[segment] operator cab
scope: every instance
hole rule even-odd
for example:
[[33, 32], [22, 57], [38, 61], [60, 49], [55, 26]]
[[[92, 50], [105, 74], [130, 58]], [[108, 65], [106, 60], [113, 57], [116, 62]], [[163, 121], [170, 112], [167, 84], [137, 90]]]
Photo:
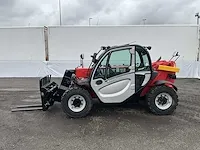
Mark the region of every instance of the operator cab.
[[152, 49], [149, 47], [143, 47], [139, 45], [126, 45], [122, 46], [110, 47], [103, 52], [98, 59], [96, 59], [94, 67], [93, 65], [93, 70], [91, 74], [91, 79], [90, 84], [92, 88], [101, 101], [105, 103], [117, 103], [121, 102], [135, 94], [143, 88], [147, 84], [151, 77], [152, 72], [151, 61], [149, 54], [147, 49]]

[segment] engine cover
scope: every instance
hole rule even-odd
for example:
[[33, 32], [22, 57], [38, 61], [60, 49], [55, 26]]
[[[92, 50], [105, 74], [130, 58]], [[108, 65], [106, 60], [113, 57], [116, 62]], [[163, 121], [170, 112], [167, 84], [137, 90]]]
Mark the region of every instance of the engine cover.
[[76, 68], [75, 70], [75, 74], [77, 78], [88, 78], [89, 77], [91, 72], [91, 68]]

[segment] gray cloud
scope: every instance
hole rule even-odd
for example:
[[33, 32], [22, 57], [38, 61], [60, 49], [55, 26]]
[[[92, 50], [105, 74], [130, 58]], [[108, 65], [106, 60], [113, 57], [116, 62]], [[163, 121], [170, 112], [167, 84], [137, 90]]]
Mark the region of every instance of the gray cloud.
[[37, 6], [32, 4], [33, 3], [25, 3], [21, 0], [22, 1], [18, 0], [1, 0], [0, 7], [0, 25], [4, 26], [22, 26], [28, 23], [27, 22], [28, 20], [36, 14], [40, 12], [40, 10]]
[[0, 2], [0, 6], [4, 6], [3, 7], [7, 6], [11, 6], [15, 4], [17, 2], [14, 0], [1, 0]]
[[16, 2], [15, 0], [6, 0], [8, 1], [1, 0], [0, 3], [0, 17], [3, 18], [6, 16], [8, 16], [9, 17], [11, 13], [13, 7], [15, 6]]
[[[91, 17], [93, 18], [93, 22], [95, 25], [99, 17], [100, 23], [105, 25], [110, 24], [119, 24], [123, 25], [127, 24], [129, 25], [142, 24], [142, 19], [144, 18], [148, 19], [146, 21], [147, 24], [170, 24], [177, 23], [181, 24], [188, 23], [196, 23], [195, 21], [194, 15], [199, 8], [200, 11], [200, 1], [198, 0], [154, 0], [128, 0], [120, 1], [122, 0], [107, 1], [101, 0], [97, 2], [90, 0], [82, 1], [80, 0], [79, 3], [82, 7], [75, 7], [67, 12], [68, 13], [64, 12], [65, 17], [64, 19], [66, 24], [88, 24], [88, 18]], [[72, 17], [68, 17], [67, 14], [69, 15], [70, 13], [77, 14]], [[88, 6], [88, 1], [90, 3]]]
[[[92, 23], [96, 25], [99, 19], [99, 25], [122, 25], [127, 24], [129, 25], [142, 24], [142, 19], [146, 17], [146, 24], [171, 24], [175, 23], [179, 24], [186, 23], [197, 23], [194, 14], [198, 11], [200, 11], [200, 0], [135, 0], [83, 0], [79, 0], [67, 1], [61, 0], [62, 4], [62, 21], [64, 25], [88, 25], [88, 18], [92, 16]], [[28, 24], [36, 26], [37, 25], [59, 25], [59, 17], [58, 0], [5, 0], [0, 0], [0, 26], [19, 26], [27, 26]]]
[[196, 2], [189, 0], [174, 0], [164, 1], [154, 0], [154, 2], [153, 4], [151, 0], [146, 0], [146, 4], [142, 3], [138, 5], [135, 17], [135, 19], [131, 20], [130, 20], [126, 23], [131, 24], [142, 22], [141, 21], [142, 18], [146, 18], [148, 24], [156, 24], [171, 23], [169, 24], [178, 23], [191, 23], [191, 17], [194, 21], [195, 20], [194, 16], [195, 12], [195, 8], [191, 5]]
[[79, 24], [82, 22], [80, 21], [88, 20], [88, 18], [93, 16], [96, 12], [97, 13], [102, 10], [105, 6], [107, 2], [107, 0], [97, 0], [99, 1], [93, 0], [76, 0], [75, 5], [74, 3], [70, 4], [66, 4], [65, 3], [64, 8], [68, 8], [63, 10], [63, 23], [66, 24]]

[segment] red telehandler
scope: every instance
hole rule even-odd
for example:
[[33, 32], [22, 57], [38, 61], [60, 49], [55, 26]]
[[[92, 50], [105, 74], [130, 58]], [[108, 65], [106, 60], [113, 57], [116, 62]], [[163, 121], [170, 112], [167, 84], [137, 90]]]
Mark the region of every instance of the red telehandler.
[[[122, 103], [131, 100], [145, 99], [147, 105], [151, 112], [157, 115], [168, 115], [173, 113], [178, 104], [177, 88], [174, 84], [174, 80], [176, 79], [176, 73], [180, 70], [176, 66], [175, 61], [180, 57], [178, 53], [174, 54], [172, 58], [177, 58], [173, 62], [171, 58], [168, 62], [160, 58], [155, 62], [152, 63], [150, 55], [148, 51], [152, 48], [149, 46], [147, 47], [135, 44], [124, 44], [126, 45], [112, 46], [102, 46], [98, 53], [94, 53], [92, 56], [92, 60], [91, 64], [88, 68], [78, 67], [72, 70], [66, 70], [62, 79], [60, 86], [55, 82], [51, 80], [51, 75], [48, 75], [40, 79], [40, 89], [42, 104], [42, 109], [45, 111], [57, 101], [61, 103], [63, 111], [70, 117], [75, 118], [84, 117], [88, 115], [93, 106], [95, 100], [97, 100], [101, 103]], [[83, 55], [80, 56], [83, 60]]]

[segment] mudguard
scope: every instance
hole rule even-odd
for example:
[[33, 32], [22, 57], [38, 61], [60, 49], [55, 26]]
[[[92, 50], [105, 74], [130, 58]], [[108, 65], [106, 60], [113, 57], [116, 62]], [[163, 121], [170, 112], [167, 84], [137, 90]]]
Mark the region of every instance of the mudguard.
[[159, 80], [155, 82], [154, 85], [166, 85], [171, 87], [175, 89], [175, 91], [178, 91], [178, 88], [171, 82], [164, 80]]

